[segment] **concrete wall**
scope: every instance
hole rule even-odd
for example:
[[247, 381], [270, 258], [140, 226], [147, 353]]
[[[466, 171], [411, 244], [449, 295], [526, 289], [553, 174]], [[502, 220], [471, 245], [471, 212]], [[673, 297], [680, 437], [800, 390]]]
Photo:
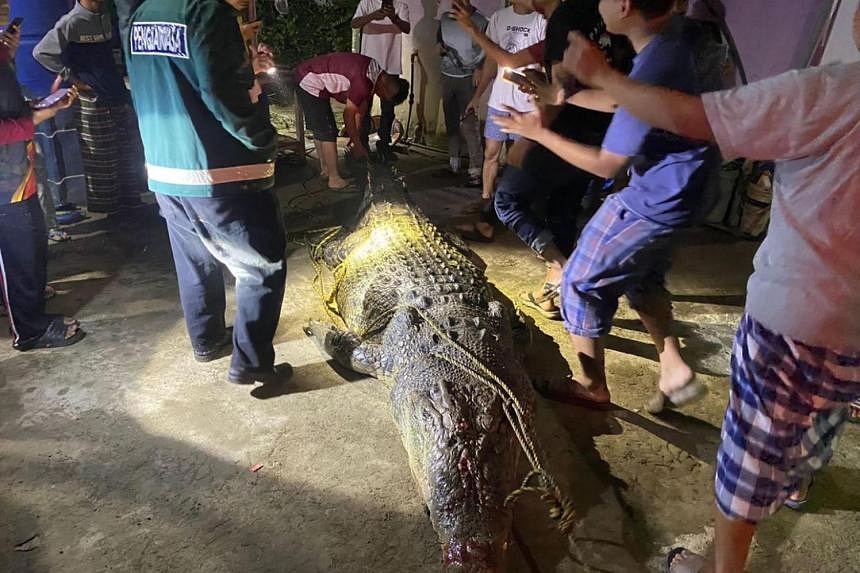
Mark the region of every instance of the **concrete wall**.
[[838, 13], [832, 33], [826, 47], [822, 63], [843, 62], [860, 61], [860, 52], [855, 44], [853, 37], [853, 17], [860, 4], [860, 0], [842, 0], [842, 4]]

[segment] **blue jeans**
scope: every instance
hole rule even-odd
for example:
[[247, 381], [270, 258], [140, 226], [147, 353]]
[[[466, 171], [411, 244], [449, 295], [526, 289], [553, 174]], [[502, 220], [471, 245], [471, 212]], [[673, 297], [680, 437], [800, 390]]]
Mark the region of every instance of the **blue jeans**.
[[192, 346], [199, 351], [211, 350], [222, 340], [225, 332], [226, 299], [222, 264], [235, 278], [236, 315], [234, 326], [231, 371], [244, 372], [272, 371], [275, 357], [273, 341], [279, 320], [286, 279], [286, 239], [278, 200], [270, 190], [212, 198], [175, 197], [157, 194], [157, 199], [167, 225], [177, 273], [181, 302]]
[[[536, 170], [531, 163], [546, 163], [542, 161], [529, 161], [534, 154], [551, 153], [541, 147], [531, 150], [522, 169], [508, 164], [496, 190], [494, 201], [495, 209], [500, 221], [539, 255], [553, 242], [565, 255], [569, 255], [575, 245], [577, 233], [576, 219], [580, 209], [583, 196], [593, 178], [588, 174], [562, 161], [552, 169]], [[539, 215], [534, 207], [543, 202], [545, 215]]]

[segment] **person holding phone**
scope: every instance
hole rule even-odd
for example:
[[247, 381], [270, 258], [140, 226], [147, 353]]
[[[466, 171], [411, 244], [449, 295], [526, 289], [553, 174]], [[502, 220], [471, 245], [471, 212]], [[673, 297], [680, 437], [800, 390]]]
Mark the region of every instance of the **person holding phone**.
[[[411, 30], [409, 6], [404, 0], [360, 0], [351, 24], [352, 28], [360, 30], [361, 42], [359, 53], [375, 60], [381, 65], [382, 71], [390, 75], [399, 76], [402, 72], [402, 34], [409, 34]], [[394, 156], [390, 149], [391, 131], [395, 116], [393, 102], [381, 100], [381, 118], [378, 134], [377, 153], [382, 160], [393, 160]], [[364, 116], [362, 127], [362, 139], [367, 139], [370, 129], [370, 109]]]
[[47, 232], [44, 216], [37, 197], [36, 154], [34, 139], [35, 126], [53, 117], [61, 110], [70, 107], [76, 96], [74, 90], [49, 106], [34, 111], [25, 99], [11, 63], [19, 44], [19, 31], [14, 27], [0, 34], [0, 295], [7, 312], [13, 337], [13, 347], [20, 351], [68, 346], [78, 342], [86, 335], [76, 320], [46, 313], [44, 295], [47, 284]]
[[90, 211], [108, 213], [114, 212], [124, 207], [134, 207], [141, 204], [140, 194], [146, 191], [143, 151], [138, 126], [131, 108], [131, 98], [113, 56], [113, 23], [105, 2], [101, 0], [78, 0], [73, 9], [61, 18], [34, 48], [33, 55], [45, 68], [60, 76], [64, 82], [76, 86], [80, 91], [79, 124], [84, 166], [87, 182], [87, 207]]

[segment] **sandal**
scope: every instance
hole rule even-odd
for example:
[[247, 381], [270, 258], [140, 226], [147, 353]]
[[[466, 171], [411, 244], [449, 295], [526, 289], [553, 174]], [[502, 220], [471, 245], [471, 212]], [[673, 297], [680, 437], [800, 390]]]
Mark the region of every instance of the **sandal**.
[[798, 511], [802, 510], [809, 500], [809, 493], [814, 483], [814, 475], [804, 482], [792, 495], [797, 494], [801, 494], [800, 499], [792, 499], [789, 495], [784, 502], [783, 505], [791, 510]]
[[695, 377], [683, 386], [668, 394], [664, 393], [659, 389], [646, 405], [646, 409], [650, 414], [655, 415], [660, 413], [667, 409], [675, 409], [683, 407], [701, 399], [708, 394], [708, 388], [700, 381]]
[[[667, 554], [666, 563], [666, 569], [667, 573], [698, 573], [704, 569], [706, 562], [704, 557], [690, 551], [684, 547], [679, 546], [673, 549]], [[672, 567], [676, 558], [682, 555], [683, 553], [687, 553], [687, 558], [695, 563], [684, 564], [684, 570], [680, 570], [680, 566], [673, 569]]]
[[59, 229], [52, 229], [48, 231], [48, 238], [50, 242], [55, 243], [60, 243], [69, 241], [73, 238], [68, 233]]
[[860, 397], [850, 403], [848, 407], [848, 422], [853, 423], [860, 423]]
[[[15, 349], [21, 351], [25, 351], [37, 349], [44, 349], [68, 347], [81, 341], [86, 335], [84, 331], [80, 329], [77, 321], [73, 319], [68, 319], [62, 316], [53, 316], [52, 320], [43, 335], [31, 343], [23, 345], [14, 345]], [[78, 327], [72, 336], [68, 336], [69, 327]]]
[[[529, 308], [536, 311], [546, 318], [552, 320], [558, 320], [562, 317], [560, 310], [554, 301], [559, 295], [560, 285], [545, 282], [541, 290], [541, 294], [536, 298], [532, 292], [519, 293], [519, 301]], [[548, 303], [553, 303], [553, 310], [548, 310], [541, 305]]]

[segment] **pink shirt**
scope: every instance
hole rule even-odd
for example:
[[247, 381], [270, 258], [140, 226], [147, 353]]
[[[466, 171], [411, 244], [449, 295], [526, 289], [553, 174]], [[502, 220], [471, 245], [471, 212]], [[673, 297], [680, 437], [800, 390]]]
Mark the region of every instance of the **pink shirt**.
[[300, 63], [295, 72], [298, 86], [313, 96], [325, 99], [332, 98], [344, 104], [349, 100], [358, 107], [371, 102], [376, 82], [382, 70], [378, 62], [366, 56], [352, 53], [333, 53], [316, 57]]

